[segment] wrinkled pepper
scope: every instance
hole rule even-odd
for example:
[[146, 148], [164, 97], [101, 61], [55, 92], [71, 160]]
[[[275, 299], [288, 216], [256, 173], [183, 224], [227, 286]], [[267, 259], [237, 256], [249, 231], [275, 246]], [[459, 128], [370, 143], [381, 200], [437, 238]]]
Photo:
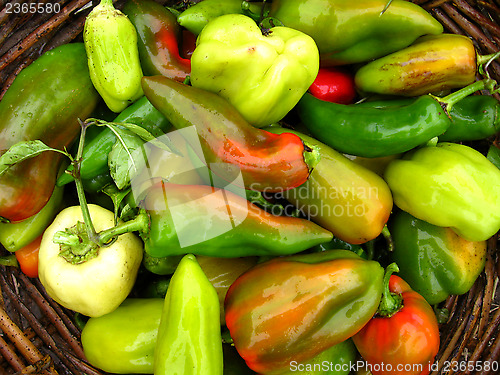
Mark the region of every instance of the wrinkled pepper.
[[246, 2], [242, 0], [203, 0], [191, 6], [182, 12], [177, 18], [178, 23], [183, 27], [190, 31], [195, 35], [199, 35], [208, 22], [217, 17], [227, 14], [247, 14], [246, 10], [247, 10], [255, 14], [260, 14], [262, 9], [263, 3], [257, 2]]
[[191, 254], [231, 258], [246, 256], [273, 255], [285, 255], [300, 252], [320, 243], [332, 240], [332, 233], [305, 219], [282, 216], [274, 216], [252, 204], [245, 199], [229, 191], [202, 185], [179, 185], [160, 181], [147, 190], [145, 198], [138, 205], [144, 209], [134, 220], [123, 223], [123, 231], [141, 231], [145, 244], [145, 252], [154, 257], [162, 257], [176, 255]]
[[[288, 133], [277, 135], [252, 127], [238, 112], [234, 107], [219, 95], [174, 81], [165, 77], [143, 77], [143, 89], [150, 102], [178, 129], [195, 126], [203, 152], [198, 158], [205, 160], [213, 173], [231, 183], [240, 171], [246, 188], [259, 191], [281, 191], [298, 186], [306, 181], [312, 168], [316, 164], [318, 157], [317, 151], [304, 144], [298, 136]], [[198, 149], [192, 145], [195, 151]]]
[[352, 244], [364, 243], [373, 239], [380, 235], [389, 217], [393, 205], [391, 192], [383, 179], [373, 172], [351, 161], [341, 154], [322, 143], [301, 133], [281, 128], [273, 127], [268, 131], [278, 134], [285, 132], [291, 132], [301, 137], [302, 140], [318, 148], [321, 158], [306, 182], [299, 187], [283, 192], [284, 197], [293, 204], [307, 217], [329, 231], [335, 236], [342, 240]]
[[163, 298], [128, 298], [112, 312], [99, 317], [93, 317], [88, 320], [82, 331], [81, 340], [85, 356], [90, 364], [104, 371], [119, 374], [153, 374], [154, 353], [164, 304]]
[[260, 374], [278, 374], [290, 368], [290, 362], [304, 363], [330, 347], [348, 339], [361, 329], [372, 317], [377, 309], [382, 292], [383, 269], [376, 261], [368, 261], [347, 250], [332, 250], [327, 252], [298, 255], [273, 259], [255, 266], [238, 278], [230, 287], [225, 299], [226, 323], [236, 348], [249, 367]]
[[0, 223], [0, 242], [7, 251], [14, 252], [26, 246], [34, 241], [37, 237], [41, 235], [52, 222], [55, 217], [62, 207], [63, 195], [63, 188], [59, 187], [55, 187], [49, 200], [39, 212], [29, 218], [17, 223]]
[[410, 46], [368, 63], [359, 69], [355, 75], [355, 85], [362, 92], [404, 96], [418, 96], [424, 94], [433, 93], [467, 86], [475, 81], [478, 65], [489, 56], [481, 57], [477, 55], [473, 42], [468, 36], [455, 34], [426, 35], [418, 39]]
[[[129, 233], [121, 235], [114, 241], [105, 246], [95, 247], [91, 246], [91, 240], [83, 227], [83, 214], [80, 206], [72, 206], [61, 211], [56, 217], [53, 222], [44, 232], [39, 253], [39, 279], [50, 297], [64, 307], [91, 317], [101, 316], [114, 310], [125, 300], [133, 287], [142, 258], [143, 250], [142, 242], [135, 234]], [[114, 227], [114, 213], [96, 205], [89, 205], [90, 214], [95, 230], [99, 232]], [[67, 244], [61, 243], [60, 238], [55, 235], [62, 232], [73, 234], [78, 239]]]
[[[103, 175], [109, 174], [108, 156], [117, 139], [113, 131], [106, 127], [101, 130], [100, 133], [87, 143], [84, 148], [80, 165], [80, 177], [84, 180], [91, 180]], [[124, 110], [112, 121], [116, 123], [125, 122], [139, 125], [154, 135], [159, 136], [163, 134], [171, 128], [169, 121], [150, 103], [146, 97], [142, 97]], [[62, 186], [74, 180], [70, 174], [66, 173], [58, 177], [57, 185]], [[73, 170], [71, 166], [67, 170]]]
[[384, 291], [377, 314], [352, 338], [360, 354], [368, 363], [368, 367], [373, 375], [426, 375], [430, 373], [431, 366], [438, 351], [440, 343], [438, 323], [433, 309], [422, 296], [412, 290], [408, 284], [399, 276], [391, 275], [393, 268], [397, 270], [397, 266], [389, 265], [384, 280]]
[[152, 0], [128, 0], [123, 9], [124, 14], [128, 16], [130, 20], [137, 30], [139, 54], [142, 68], [145, 75], [162, 75], [182, 82], [189, 75], [191, 68], [191, 64], [190, 60], [180, 56], [179, 51], [179, 46], [182, 42], [182, 35], [181, 28], [172, 12], [160, 4]]
[[219, 320], [219, 301], [215, 289], [209, 281], [193, 255], [189, 254], [184, 256], [172, 277], [164, 302], [155, 351], [154, 370], [154, 375], [223, 375], [223, 364], [222, 341]]
[[270, 15], [276, 18], [286, 26], [299, 30], [311, 36], [315, 41], [320, 50], [321, 66], [352, 64], [371, 60], [388, 54], [406, 47], [415, 41], [420, 36], [428, 34], [439, 34], [443, 32], [443, 26], [421, 7], [408, 1], [394, 0], [386, 10], [381, 14], [388, 0], [365, 0], [361, 1], [341, 0], [273, 0]]
[[405, 106], [380, 108], [338, 104], [321, 100], [316, 98], [307, 92], [296, 105], [298, 115], [313, 137], [340, 152], [363, 157], [379, 157], [397, 154], [410, 150], [445, 132], [449, 127], [451, 123], [439, 101], [430, 96], [422, 96], [413, 102]]
[[143, 74], [140, 63], [137, 42], [137, 33], [132, 23], [121, 11], [114, 8], [112, 0], [102, 0], [88, 15], [85, 22], [83, 34], [84, 42], [88, 60], [88, 65], [93, 85], [104, 100], [110, 110], [114, 112], [120, 112], [143, 95], [140, 81]]
[[462, 237], [471, 241], [484, 241], [494, 235], [500, 228], [500, 171], [484, 156], [478, 151], [466, 145], [443, 142], [433, 146], [422, 147], [409, 153], [402, 159], [395, 160], [389, 164], [385, 172], [384, 176], [393, 194], [394, 202], [398, 207], [416, 217], [429, 223], [443, 227], [449, 227]]
[[[80, 42], [60, 46], [44, 54], [28, 67], [21, 71], [5, 94], [0, 103], [0, 155], [16, 143], [29, 140], [40, 140], [51, 147], [59, 149], [70, 146], [77, 137], [80, 130], [78, 119], [84, 119], [93, 111], [100, 97], [93, 87], [89, 75], [84, 46]], [[14, 222], [26, 219], [38, 213], [49, 200], [52, 195], [61, 159], [60, 154], [53, 152], [46, 152], [36, 157], [22, 162], [9, 169], [0, 179], [0, 217], [8, 221]]]
[[459, 295], [468, 292], [485, 266], [487, 245], [485, 241], [474, 242], [463, 239], [449, 228], [439, 227], [416, 218], [402, 210], [391, 218], [389, 227], [395, 247], [391, 253], [392, 258], [398, 265], [400, 270], [399, 274], [414, 290], [425, 298], [429, 304], [436, 304], [442, 302], [450, 295]]
[[191, 58], [191, 82], [192, 86], [216, 93], [230, 102], [251, 125], [258, 127], [267, 126], [280, 120], [293, 108], [315, 79], [319, 68], [319, 54], [315, 43], [309, 36], [295, 29], [279, 26], [270, 28], [263, 33], [254, 20], [242, 14], [227, 14], [214, 19], [205, 26], [197, 39], [196, 47]]

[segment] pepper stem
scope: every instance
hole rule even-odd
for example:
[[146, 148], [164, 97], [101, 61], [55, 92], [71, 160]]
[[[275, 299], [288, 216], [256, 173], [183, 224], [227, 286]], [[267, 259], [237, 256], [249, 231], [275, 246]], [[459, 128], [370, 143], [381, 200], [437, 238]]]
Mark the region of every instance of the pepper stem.
[[[394, 250], [394, 244], [392, 236], [387, 226], [388, 225], [385, 225], [382, 231], [382, 235], [383, 235], [386, 241], [388, 250], [389, 252], [393, 252]], [[398, 271], [393, 271], [396, 272]]]
[[390, 278], [394, 272], [398, 272], [399, 268], [396, 263], [391, 263], [386, 269], [384, 276], [383, 283], [383, 294], [378, 309], [377, 314], [380, 316], [389, 318], [398, 312], [402, 307], [402, 299], [400, 295], [396, 293], [392, 293], [390, 290], [389, 285]]
[[98, 234], [100, 246], [104, 246], [112, 241], [116, 237], [122, 234], [138, 231], [143, 235], [148, 231], [150, 220], [148, 213], [143, 209], [141, 209], [138, 215], [134, 219], [124, 222], [118, 223], [115, 227], [107, 229]]
[[497, 82], [492, 79], [486, 79], [477, 81], [442, 98], [440, 98], [433, 96], [441, 105], [447, 114], [453, 106], [455, 104], [464, 98], [478, 91], [486, 89], [493, 91]]
[[490, 62], [500, 57], [500, 51], [495, 53], [486, 55], [477, 55], [476, 59], [477, 63], [477, 66], [481, 66]]
[[320, 161], [321, 159], [321, 155], [318, 147], [314, 145], [310, 145], [306, 142], [302, 141], [304, 145], [304, 151], [303, 153], [304, 161], [308, 167], [310, 173], [315, 168]]

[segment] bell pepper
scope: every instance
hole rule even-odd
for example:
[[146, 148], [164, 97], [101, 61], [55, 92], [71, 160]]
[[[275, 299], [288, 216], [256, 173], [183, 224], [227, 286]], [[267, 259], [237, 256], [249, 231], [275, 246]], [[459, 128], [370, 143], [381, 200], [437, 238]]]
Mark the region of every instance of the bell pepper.
[[304, 363], [325, 350], [348, 339], [361, 329], [372, 317], [377, 309], [382, 292], [383, 269], [377, 262], [364, 260], [352, 252], [345, 250], [333, 250], [325, 252], [277, 258], [257, 265], [239, 277], [230, 287], [225, 300], [226, 323], [236, 348], [249, 367], [260, 374], [277, 374], [290, 368], [290, 362]]
[[189, 253], [201, 255], [230, 258], [265, 255], [285, 255], [300, 252], [320, 243], [332, 240], [332, 233], [305, 219], [283, 216], [274, 216], [252, 204], [245, 199], [227, 190], [204, 185], [180, 185], [159, 181], [147, 190], [144, 199], [137, 204], [143, 209], [137, 216], [116, 229], [116, 233], [139, 231], [143, 237], [145, 245], [144, 251], [154, 257], [182, 255]]
[[182, 34], [180, 25], [177, 22], [176, 17], [170, 10], [158, 3], [152, 0], [128, 0], [123, 9], [124, 14], [128, 16], [130, 20], [137, 30], [138, 40], [139, 55], [142, 68], [145, 75], [161, 75], [178, 80], [182, 82], [189, 75], [191, 68], [191, 64], [190, 60], [180, 56], [179, 51], [179, 46], [182, 42]]
[[361, 1], [337, 0], [273, 0], [270, 15], [281, 21], [284, 25], [301, 31], [311, 36], [315, 41], [319, 49], [322, 66], [343, 65], [368, 61], [388, 54], [406, 47], [415, 41], [420, 36], [428, 34], [439, 34], [443, 32], [443, 26], [421, 7], [408, 1], [394, 0], [386, 10], [381, 14], [382, 10], [386, 7], [387, 0], [365, 0]]
[[199, 35], [206, 24], [213, 19], [226, 14], [247, 14], [246, 10], [247, 10], [255, 14], [260, 14], [264, 3], [256, 2], [247, 2], [240, 0], [203, 0], [191, 6], [182, 12], [177, 18], [178, 23], [183, 27], [187, 29], [196, 35]]
[[218, 295], [220, 306], [220, 318], [221, 325], [225, 325], [225, 318], [224, 303], [225, 297], [230, 286], [238, 277], [257, 263], [258, 259], [257, 257], [224, 258], [201, 256], [195, 256], [205, 275], [214, 287]]
[[478, 65], [490, 56], [481, 57], [477, 55], [473, 42], [468, 36], [455, 34], [442, 34], [438, 35], [426, 35], [416, 40], [412, 45], [364, 65], [355, 73], [355, 85], [361, 92], [405, 96], [417, 96], [429, 93], [435, 93], [446, 90], [465, 87], [475, 81]]
[[163, 298], [128, 298], [113, 311], [102, 316], [89, 318], [81, 333], [81, 341], [86, 358], [90, 364], [104, 371], [117, 374], [153, 374], [154, 353], [164, 304]]
[[432, 308], [421, 295], [412, 290], [408, 284], [401, 278], [390, 274], [398, 267], [394, 264], [388, 267], [384, 280], [384, 292], [377, 314], [352, 338], [360, 354], [368, 363], [368, 367], [373, 375], [426, 375], [430, 373], [432, 363], [439, 349], [440, 344], [438, 323]]
[[309, 92], [315, 97], [322, 100], [342, 104], [353, 104], [357, 94], [354, 81], [354, 76], [352, 73], [341, 67], [325, 67], [320, 68], [317, 76], [312, 84], [309, 88]]
[[154, 355], [154, 375], [189, 375], [193, 374], [214, 375], [222, 375], [223, 370], [222, 343], [219, 319], [219, 302], [216, 291], [203, 272], [196, 259], [193, 255], [189, 254], [183, 257], [172, 278], [166, 295], [158, 333], [157, 342]]
[[459, 295], [468, 292], [485, 266], [487, 245], [485, 241], [474, 242], [463, 239], [449, 228], [439, 227], [418, 219], [401, 210], [391, 219], [389, 227], [394, 245], [391, 257], [398, 265], [400, 269], [400, 275], [414, 290], [425, 298], [429, 304], [436, 304], [442, 302], [450, 295]]
[[320, 161], [312, 172], [308, 180], [300, 186], [282, 193], [285, 198], [294, 205], [308, 218], [331, 232], [340, 239], [352, 244], [364, 243], [375, 238], [380, 235], [389, 217], [393, 205], [391, 192], [383, 179], [373, 172], [351, 161], [336, 151], [312, 138], [300, 133], [281, 128], [273, 127], [269, 131], [278, 134], [285, 132], [291, 132], [300, 136], [303, 141], [318, 148], [321, 157]]
[[[84, 46], [80, 42], [60, 46], [44, 54], [18, 75], [0, 102], [0, 156], [16, 143], [29, 140], [41, 140], [52, 148], [62, 149], [70, 146], [79, 134], [80, 126], [77, 119], [84, 119], [93, 111], [100, 97], [93, 87], [89, 75]], [[5, 221], [15, 222], [24, 220], [36, 214], [46, 205], [53, 193], [61, 159], [58, 153], [48, 152], [18, 164], [10, 169], [0, 177], [0, 216]]]
[[438, 226], [451, 228], [460, 236], [470, 241], [484, 241], [494, 235], [500, 228], [500, 171], [481, 153], [466, 145], [443, 142], [433, 146], [423, 147], [410, 153], [403, 158], [390, 163], [385, 172], [384, 176], [393, 194], [394, 202], [398, 207], [419, 219]]
[[61, 208], [63, 197], [63, 188], [55, 187], [49, 200], [39, 212], [29, 218], [17, 223], [0, 223], [0, 242], [7, 251], [15, 252], [33, 242], [37, 237], [41, 235], [44, 231], [51, 223]]
[[[84, 180], [90, 180], [107, 173], [109, 174], [108, 156], [117, 140], [116, 136], [109, 128], [105, 127], [95, 137], [85, 144], [80, 165], [80, 177]], [[124, 110], [120, 114], [114, 118], [113, 122], [118, 123], [123, 122], [136, 124], [142, 127], [154, 135], [158, 136], [163, 134], [171, 128], [169, 121], [150, 103], [146, 97], [142, 97]], [[57, 181], [57, 186], [62, 186], [74, 180], [70, 174], [66, 173], [60, 176]], [[70, 171], [73, 169], [71, 165], [66, 171]]]
[[[290, 133], [276, 135], [253, 127], [243, 119], [236, 109], [222, 97], [213, 93], [177, 82], [167, 77], [143, 77], [143, 88], [146, 96], [155, 107], [179, 130], [194, 126], [198, 135], [194, 141], [201, 143], [202, 154], [194, 144], [190, 144], [201, 160], [206, 160], [207, 165], [213, 173], [229, 182], [233, 181], [240, 172], [246, 188], [259, 191], [281, 191], [298, 186], [306, 181], [312, 168], [316, 164], [318, 157], [317, 151], [305, 145], [299, 137]], [[188, 144], [193, 141], [188, 139]]]
[[278, 26], [265, 31], [264, 35], [253, 19], [242, 14], [228, 14], [216, 18], [207, 24], [198, 37], [196, 48], [191, 58], [191, 82], [192, 86], [216, 93], [229, 101], [249, 123], [257, 127], [269, 125], [282, 119], [297, 103], [313, 82], [318, 72], [319, 66], [318, 50], [313, 40], [307, 35], [291, 28]]
[[[91, 317], [101, 316], [114, 310], [126, 299], [134, 284], [142, 258], [143, 246], [139, 238], [131, 233], [122, 234], [114, 241], [99, 246], [95, 245], [83, 226], [83, 214], [80, 206], [73, 206], [65, 209], [58, 214], [53, 222], [44, 233], [39, 252], [39, 277], [49, 296], [61, 305], [67, 308]], [[90, 216], [96, 231], [101, 231], [114, 227], [114, 213], [96, 205], [89, 205]], [[67, 238], [61, 238], [61, 233], [68, 234]], [[67, 230], [72, 234], [72, 239]]]
[[137, 33], [132, 23], [121, 11], [114, 8], [112, 0], [101, 0], [99, 4], [90, 12], [85, 21], [83, 36], [91, 79], [94, 86], [110, 109], [114, 112], [120, 112], [143, 95], [140, 81], [143, 74], [140, 63], [137, 42]]

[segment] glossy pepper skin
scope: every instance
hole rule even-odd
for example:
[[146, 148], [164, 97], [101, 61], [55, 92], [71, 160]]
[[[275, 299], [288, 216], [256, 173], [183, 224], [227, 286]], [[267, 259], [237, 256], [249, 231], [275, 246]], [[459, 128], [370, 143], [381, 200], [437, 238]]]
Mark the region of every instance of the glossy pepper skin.
[[425, 298], [429, 304], [433, 305], [443, 301], [450, 295], [458, 295], [466, 293], [470, 289], [485, 266], [487, 245], [485, 241], [474, 242], [463, 239], [449, 228], [439, 227], [418, 219], [403, 211], [399, 211], [391, 220], [389, 227], [395, 248], [391, 254], [392, 258], [398, 265], [400, 269], [399, 273], [411, 287], [414, 290]]
[[307, 92], [297, 104], [298, 115], [313, 137], [340, 152], [363, 157], [379, 157], [397, 154], [408, 151], [427, 142], [431, 139], [444, 133], [449, 127], [451, 123], [438, 101], [429, 95], [422, 96], [410, 104], [398, 107], [374, 108], [352, 105], [346, 105], [328, 102], [316, 98]]
[[119, 306], [111, 312], [102, 316], [90, 318], [82, 330], [81, 341], [85, 355], [90, 364], [104, 371], [119, 374], [153, 374], [154, 353], [164, 302], [163, 298], [128, 298]]
[[[80, 177], [85, 180], [90, 180], [95, 179], [104, 174], [109, 174], [108, 156], [117, 140], [116, 135], [107, 127], [101, 129], [98, 135], [97, 135], [84, 146], [80, 168]], [[122, 122], [127, 122], [139, 125], [154, 135], [158, 136], [163, 134], [171, 128], [170, 122], [150, 103], [146, 97], [142, 97], [134, 103], [121, 112], [113, 121], [117, 123]], [[74, 180], [70, 175], [66, 173], [60, 176], [57, 181], [57, 186], [62, 186]], [[71, 170], [70, 166], [67, 170]]]
[[315, 41], [319, 49], [322, 66], [343, 65], [368, 61], [388, 54], [410, 45], [420, 36], [428, 34], [439, 34], [443, 32], [443, 26], [427, 12], [417, 5], [410, 2], [397, 0], [393, 1], [382, 15], [379, 15], [388, 2], [384, 0], [366, 0], [353, 2], [349, 0], [278, 0], [272, 2], [270, 16], [277, 18], [287, 26], [301, 31], [311, 36]]
[[325, 252], [278, 258], [259, 264], [242, 275], [231, 285], [225, 300], [226, 321], [236, 348], [249, 367], [260, 374], [278, 374], [290, 367], [290, 361], [304, 363], [330, 347], [346, 340], [360, 330], [372, 317], [377, 309], [382, 291], [383, 268], [376, 262], [365, 260], [347, 250], [333, 250]]
[[324, 67], [319, 69], [318, 74], [312, 84], [309, 88], [309, 92], [314, 96], [319, 99], [341, 104], [352, 104], [357, 96], [354, 80], [354, 76], [352, 73], [341, 67]]
[[281, 191], [298, 186], [305, 182], [309, 176], [311, 160], [317, 158], [317, 152], [306, 146], [299, 137], [290, 133], [275, 135], [263, 130], [257, 129], [250, 125], [229, 102], [214, 93], [179, 83], [165, 77], [143, 77], [143, 88], [146, 96], [157, 109], [179, 130], [195, 125], [204, 155], [198, 155], [201, 160], [206, 160], [209, 165], [231, 164], [235, 167], [227, 166], [212, 172], [229, 182], [234, 180], [235, 174], [241, 172], [246, 188], [259, 191]]
[[207, 278], [197, 261], [194, 255], [189, 254], [184, 256], [171, 279], [164, 302], [164, 306], [160, 323], [155, 351], [154, 375], [223, 375], [223, 362], [222, 343], [219, 319], [219, 301], [215, 289]]
[[353, 340], [360, 354], [370, 364], [373, 375], [425, 375], [430, 373], [430, 367], [439, 349], [439, 330], [436, 317], [432, 308], [421, 295], [412, 290], [406, 282], [396, 275], [391, 275], [388, 287], [389, 291], [395, 294], [391, 297], [399, 300], [400, 306], [390, 312], [387, 316], [378, 314], [365, 325], [357, 334], [353, 336]]
[[143, 74], [140, 63], [137, 42], [137, 33], [131, 22], [121, 11], [114, 8], [112, 0], [101, 0], [99, 4], [92, 10], [86, 18], [83, 35], [85, 47], [87, 53], [90, 76], [95, 87], [104, 100], [110, 110], [114, 112], [120, 112], [143, 95], [140, 81]]
[[146, 252], [155, 257], [160, 257], [190, 253], [201, 255], [231, 258], [246, 256], [271, 255], [283, 255], [296, 253], [332, 239], [332, 233], [307, 220], [291, 217], [273, 216], [234, 193], [204, 185], [181, 185], [159, 182], [154, 185], [147, 191], [145, 199], [139, 205], [147, 210], [150, 220], [148, 233], [144, 236]]
[[301, 133], [280, 128], [270, 128], [269, 131], [278, 134], [289, 131], [301, 137], [302, 140], [318, 148], [321, 158], [306, 182], [299, 187], [283, 192], [284, 197], [295, 206], [311, 220], [332, 232], [335, 237], [352, 244], [364, 243], [377, 237], [382, 231], [390, 215], [393, 204], [391, 192], [386, 182], [375, 173], [351, 161], [341, 154], [324, 144]]
[[179, 51], [179, 45], [181, 44], [182, 34], [181, 28], [176, 19], [175, 15], [165, 7], [152, 0], [128, 0], [123, 10], [137, 30], [139, 54], [142, 68], [145, 75], [162, 75], [182, 82], [189, 74], [191, 70], [191, 61], [180, 56]]
[[476, 51], [472, 41], [469, 37], [456, 34], [425, 35], [410, 46], [366, 64], [357, 71], [355, 77], [356, 87], [363, 92], [376, 93], [389, 95], [410, 96], [417, 96], [467, 86], [475, 81], [477, 68], [476, 61]]
[[192, 86], [216, 93], [230, 102], [250, 124], [256, 127], [263, 127], [279, 121], [293, 108], [315, 79], [319, 68], [319, 56], [317, 47], [311, 37], [295, 29], [279, 26], [271, 28], [264, 34], [253, 19], [241, 14], [227, 14], [214, 19], [206, 25], [198, 37], [196, 47], [191, 58], [192, 65], [191, 78]]
[[[58, 47], [46, 53], [19, 74], [0, 102], [0, 154], [2, 154], [14, 144], [22, 141], [39, 139], [53, 148], [62, 149], [71, 145], [78, 135], [80, 130], [78, 119], [84, 119], [93, 111], [100, 97], [93, 87], [89, 75], [84, 46], [80, 43], [73, 43]], [[39, 212], [51, 197], [59, 169], [61, 155], [53, 152], [46, 152], [38, 156], [18, 164], [7, 171], [0, 179], [0, 217], [13, 222], [24, 220]]]
[[385, 172], [384, 177], [392, 192], [395, 204], [403, 210], [420, 219], [441, 227], [449, 227], [462, 237], [471, 241], [484, 241], [494, 235], [500, 228], [500, 171], [481, 153], [466, 145], [443, 142], [433, 147], [424, 147], [407, 154], [404, 159], [396, 160], [390, 163]]

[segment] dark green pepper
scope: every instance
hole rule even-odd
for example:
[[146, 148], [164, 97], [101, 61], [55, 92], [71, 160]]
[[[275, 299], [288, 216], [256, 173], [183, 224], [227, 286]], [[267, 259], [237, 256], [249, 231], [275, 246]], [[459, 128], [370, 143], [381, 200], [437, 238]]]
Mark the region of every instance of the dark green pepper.
[[486, 241], [473, 242], [465, 240], [449, 228], [436, 226], [414, 217], [403, 211], [399, 211], [391, 220], [389, 226], [395, 248], [391, 254], [392, 258], [398, 265], [400, 270], [399, 274], [413, 289], [420, 294], [432, 305], [443, 301], [450, 295], [455, 294], [459, 295], [467, 292], [472, 286], [477, 278], [484, 268], [486, 256]]
[[[0, 103], [0, 155], [13, 145], [21, 141], [40, 140], [53, 148], [62, 149], [70, 146], [77, 137], [80, 131], [79, 119], [85, 119], [96, 107], [99, 97], [90, 79], [85, 50], [83, 43], [71, 43], [56, 48], [44, 54], [19, 74], [5, 94]], [[59, 170], [61, 154], [53, 152], [45, 152], [40, 155], [17, 164], [0, 177], [0, 217], [14, 222], [23, 220], [39, 212], [51, 197]]]
[[392, 155], [404, 152], [426, 143], [431, 139], [444, 133], [452, 123], [438, 101], [430, 96], [422, 96], [407, 106], [384, 108], [370, 108], [353, 105], [346, 105], [329, 102], [318, 99], [307, 92], [299, 102], [296, 108], [302, 121], [314, 137], [337, 151], [353, 155], [368, 157], [378, 157]]
[[[108, 128], [104, 128], [99, 135], [92, 139], [84, 148], [80, 170], [80, 175], [82, 179], [90, 180], [100, 175], [109, 173], [108, 160], [108, 156], [116, 140], [115, 134]], [[156, 136], [164, 134], [171, 126], [167, 119], [150, 103], [146, 97], [143, 97], [120, 113], [113, 121], [117, 123], [122, 122], [127, 122], [142, 126], [151, 133]], [[73, 177], [67, 173], [61, 176], [57, 181], [57, 185], [61, 186], [73, 181]]]
[[163, 298], [134, 299], [130, 298], [126, 300], [115, 310], [105, 315], [89, 319], [82, 331], [81, 340], [85, 355], [89, 363], [107, 372], [123, 374], [135, 373], [152, 374], [153, 370], [154, 353], [163, 309], [164, 302]]
[[271, 9], [270, 16], [275, 17], [287, 26], [301, 31], [313, 37], [320, 51], [321, 64], [324, 66], [356, 63], [371, 60], [401, 49], [413, 43], [418, 37], [428, 34], [439, 34], [443, 32], [443, 26], [426, 11], [419, 6], [408, 1], [394, 0], [382, 15], [388, 0], [365, 0], [361, 1], [343, 0], [273, 0]]

